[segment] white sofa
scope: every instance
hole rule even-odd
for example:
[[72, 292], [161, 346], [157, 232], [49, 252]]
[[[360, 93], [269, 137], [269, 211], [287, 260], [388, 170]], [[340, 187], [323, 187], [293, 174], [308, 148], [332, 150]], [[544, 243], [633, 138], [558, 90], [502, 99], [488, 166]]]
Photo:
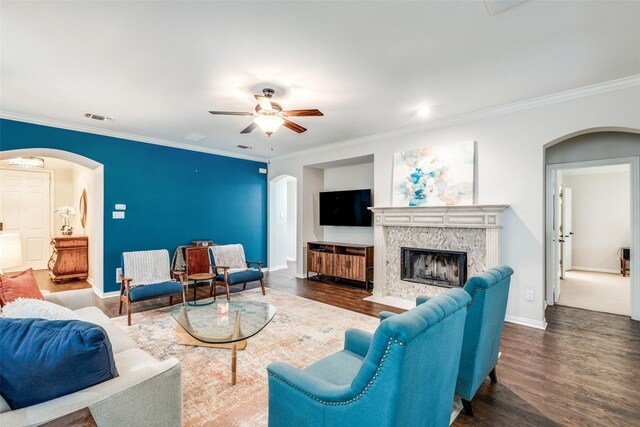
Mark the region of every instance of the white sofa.
[[74, 310], [82, 320], [101, 325], [106, 331], [110, 340], [118, 373], [118, 377], [74, 393], [32, 406], [12, 411], [4, 399], [0, 398], [0, 426], [6, 427], [38, 425], [88, 407], [98, 426], [182, 426], [182, 378], [181, 365], [177, 359], [170, 359], [159, 361], [144, 351], [138, 348], [122, 329], [114, 325], [111, 321], [101, 310], [94, 306], [94, 294], [92, 289], [85, 289], [47, 294], [44, 299]]

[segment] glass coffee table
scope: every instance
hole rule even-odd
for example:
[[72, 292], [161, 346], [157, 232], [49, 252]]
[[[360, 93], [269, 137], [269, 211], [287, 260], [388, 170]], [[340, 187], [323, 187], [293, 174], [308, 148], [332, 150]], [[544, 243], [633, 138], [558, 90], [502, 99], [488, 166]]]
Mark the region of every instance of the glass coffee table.
[[231, 349], [231, 384], [236, 385], [236, 372], [237, 350], [243, 350], [247, 344], [247, 339], [259, 333], [273, 318], [277, 310], [272, 304], [258, 301], [215, 301], [211, 299], [201, 301], [207, 305], [192, 306], [186, 305], [177, 306], [171, 309], [171, 314], [177, 322], [176, 331], [176, 343], [184, 345], [200, 346]]

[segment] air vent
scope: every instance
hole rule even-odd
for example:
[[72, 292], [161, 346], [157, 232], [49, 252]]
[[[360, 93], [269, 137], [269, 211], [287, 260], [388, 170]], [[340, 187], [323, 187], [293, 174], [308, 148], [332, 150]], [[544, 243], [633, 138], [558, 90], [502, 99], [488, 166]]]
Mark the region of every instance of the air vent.
[[206, 136], [194, 133], [188, 135], [184, 138], [187, 140], [195, 142], [200, 142], [207, 138], [206, 137]]
[[238, 148], [245, 149], [253, 149], [253, 147], [244, 145], [237, 145]]
[[90, 113], [84, 113], [84, 117], [87, 118], [99, 121], [103, 121], [107, 120], [109, 121], [113, 121], [113, 119], [112, 118], [96, 114]]

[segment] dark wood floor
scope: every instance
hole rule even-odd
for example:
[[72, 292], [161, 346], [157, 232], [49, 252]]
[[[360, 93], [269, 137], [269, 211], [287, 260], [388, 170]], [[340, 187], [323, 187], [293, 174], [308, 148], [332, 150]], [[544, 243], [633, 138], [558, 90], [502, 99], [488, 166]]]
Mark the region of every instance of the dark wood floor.
[[[492, 384], [486, 379], [473, 400], [474, 418], [461, 414], [452, 425], [460, 426], [640, 426], [640, 323], [626, 317], [566, 307], [554, 306], [547, 309], [548, 329], [543, 331], [509, 323], [505, 324], [502, 342], [502, 354], [497, 368], [498, 384]], [[403, 311], [362, 300], [368, 293], [362, 289], [292, 277], [289, 269], [268, 274], [267, 287], [373, 316], [382, 310]], [[117, 316], [117, 298], [96, 301], [109, 316]], [[163, 299], [135, 304], [135, 311], [165, 306], [167, 301]], [[208, 290], [201, 288], [198, 296], [208, 296]], [[61, 290], [70, 285], [62, 285], [55, 288]]]

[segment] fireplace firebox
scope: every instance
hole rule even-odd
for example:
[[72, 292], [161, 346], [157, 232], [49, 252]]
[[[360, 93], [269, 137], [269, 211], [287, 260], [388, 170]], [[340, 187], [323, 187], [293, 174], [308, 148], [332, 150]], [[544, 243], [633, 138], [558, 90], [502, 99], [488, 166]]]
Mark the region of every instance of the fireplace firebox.
[[401, 280], [443, 287], [463, 287], [466, 282], [467, 276], [467, 253], [464, 252], [417, 248], [409, 248], [401, 247]]

